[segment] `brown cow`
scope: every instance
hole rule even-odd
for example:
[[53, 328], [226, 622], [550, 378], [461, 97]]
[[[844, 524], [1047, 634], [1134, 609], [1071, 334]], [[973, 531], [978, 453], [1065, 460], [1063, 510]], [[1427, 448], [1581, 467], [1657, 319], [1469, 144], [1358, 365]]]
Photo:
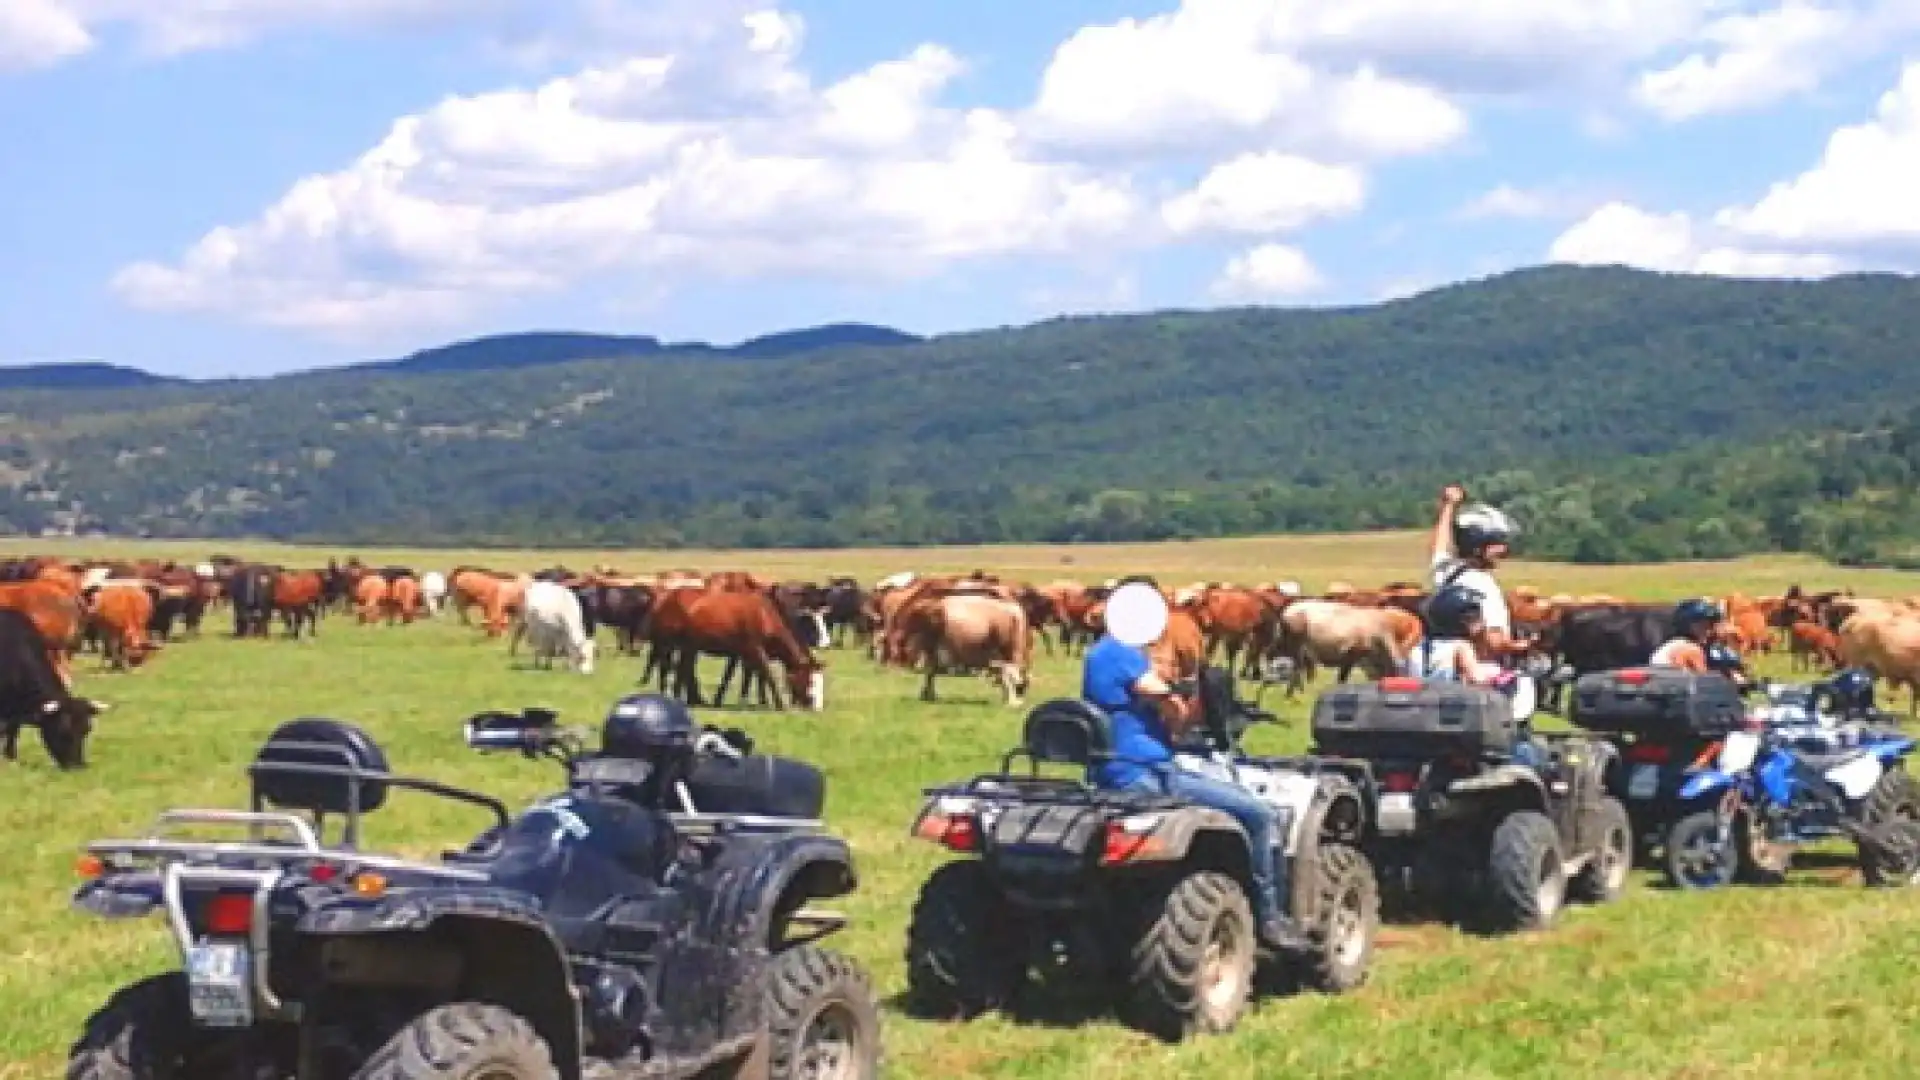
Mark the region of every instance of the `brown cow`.
[[1019, 706], [1030, 684], [1032, 637], [1024, 608], [1015, 601], [987, 592], [955, 590], [946, 595], [915, 606], [909, 615], [913, 635], [926, 669], [921, 701], [935, 701], [935, 680], [945, 664], [964, 669], [984, 670], [1000, 684], [1007, 706]]
[[669, 617], [655, 623], [654, 650], [670, 649], [676, 662], [677, 690], [689, 704], [702, 705], [696, 666], [702, 653], [736, 659], [744, 669], [742, 697], [748, 683], [757, 678], [772, 694], [772, 706], [781, 711], [787, 707], [772, 679], [770, 660], [778, 660], [783, 667], [794, 703], [817, 711], [825, 706], [825, 680], [823, 666], [795, 637], [772, 600], [759, 589], [729, 590], [671, 590], [664, 592], [653, 613]]
[[383, 617], [386, 613], [390, 598], [390, 588], [385, 578], [377, 574], [362, 574], [353, 586], [353, 598], [357, 607], [357, 620], [360, 625], [367, 625]]
[[1207, 656], [1206, 639], [1199, 623], [1190, 611], [1176, 609], [1170, 612], [1167, 625], [1161, 636], [1147, 650], [1156, 672], [1164, 681], [1171, 683], [1177, 680], [1196, 677]]
[[1832, 672], [1843, 665], [1841, 642], [1837, 634], [1816, 622], [1800, 621], [1792, 624], [1789, 630], [1789, 644], [1794, 670], [1806, 670], [1819, 668]]
[[281, 616], [290, 637], [297, 638], [303, 626], [307, 629], [309, 637], [317, 636], [317, 628], [325, 593], [325, 578], [318, 570], [283, 570], [275, 577], [272, 606]]
[[421, 608], [421, 585], [413, 576], [404, 576], [395, 577], [389, 588], [388, 621], [390, 626], [396, 615], [402, 623], [410, 625], [419, 615]]
[[125, 671], [143, 664], [149, 652], [159, 648], [158, 644], [148, 642], [147, 631], [154, 608], [153, 591], [158, 589], [142, 580], [110, 579], [102, 584], [94, 594], [90, 615], [99, 630], [103, 653], [103, 665], [110, 665], [115, 671]]
[[1254, 591], [1242, 588], [1213, 586], [1205, 589], [1193, 599], [1190, 609], [1206, 637], [1205, 660], [1212, 664], [1215, 653], [1224, 645], [1226, 666], [1229, 671], [1236, 670], [1243, 649], [1247, 649], [1244, 675], [1257, 676], [1258, 656], [1249, 648], [1264, 623], [1274, 617], [1268, 604]]
[[46, 643], [48, 659], [66, 687], [72, 687], [71, 656], [79, 642], [84, 625], [85, 612], [77, 589], [68, 587], [78, 582], [70, 574], [68, 580], [41, 578], [32, 581], [0, 583], [0, 607], [20, 611], [32, 621]]

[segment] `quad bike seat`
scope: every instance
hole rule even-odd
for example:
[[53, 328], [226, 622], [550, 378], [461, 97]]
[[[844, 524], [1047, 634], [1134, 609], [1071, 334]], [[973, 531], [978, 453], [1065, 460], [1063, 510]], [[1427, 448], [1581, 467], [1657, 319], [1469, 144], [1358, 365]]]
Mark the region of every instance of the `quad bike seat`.
[[772, 755], [750, 754], [738, 759], [715, 755], [701, 758], [685, 784], [696, 811], [707, 814], [741, 814], [780, 818], [820, 819], [825, 804], [825, 776], [815, 765], [799, 760]]
[[356, 808], [361, 814], [377, 810], [386, 802], [389, 786], [384, 779], [390, 770], [384, 752], [364, 730], [345, 721], [316, 717], [304, 717], [284, 722], [271, 733], [248, 770], [258, 798], [283, 809], [342, 815]]
[[1045, 702], [1031, 710], [1025, 720], [1023, 731], [1023, 747], [1035, 762], [1085, 766], [1106, 760], [1112, 755], [1114, 744], [1112, 719], [1103, 709], [1080, 698], [1061, 698]]

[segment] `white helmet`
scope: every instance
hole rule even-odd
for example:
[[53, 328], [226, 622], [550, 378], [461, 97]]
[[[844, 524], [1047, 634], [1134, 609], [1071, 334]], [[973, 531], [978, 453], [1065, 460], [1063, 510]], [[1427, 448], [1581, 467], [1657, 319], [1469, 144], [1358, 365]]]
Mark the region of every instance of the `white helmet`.
[[1497, 543], [1511, 546], [1520, 532], [1518, 526], [1502, 511], [1482, 504], [1463, 509], [1455, 517], [1452, 530], [1455, 549], [1460, 556], [1467, 557], [1479, 554], [1485, 547]]
[[1104, 616], [1108, 633], [1123, 644], [1136, 647], [1144, 647], [1158, 640], [1165, 630], [1169, 619], [1169, 608], [1163, 595], [1153, 586], [1140, 582], [1132, 582], [1117, 588], [1107, 599]]

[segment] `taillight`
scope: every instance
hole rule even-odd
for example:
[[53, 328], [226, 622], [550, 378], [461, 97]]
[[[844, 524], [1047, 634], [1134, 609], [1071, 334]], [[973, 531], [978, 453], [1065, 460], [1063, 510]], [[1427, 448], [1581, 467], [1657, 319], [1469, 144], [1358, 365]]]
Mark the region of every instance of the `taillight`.
[[976, 852], [979, 847], [978, 825], [974, 816], [968, 813], [952, 814], [930, 811], [921, 818], [916, 829], [916, 835], [920, 838], [939, 844], [953, 851], [964, 853]]
[[206, 906], [204, 920], [209, 931], [216, 934], [231, 935], [245, 934], [250, 930], [252, 921], [253, 899], [250, 895], [224, 893], [213, 896]]
[[1627, 686], [1645, 686], [1651, 681], [1651, 672], [1644, 669], [1630, 669], [1617, 672], [1614, 681]]
[[1136, 822], [1124, 820], [1108, 822], [1105, 831], [1101, 861], [1102, 865], [1115, 865], [1143, 859], [1160, 859], [1166, 857], [1165, 846], [1157, 834], [1158, 820], [1152, 819]]
[[1381, 691], [1387, 693], [1412, 693], [1420, 691], [1424, 685], [1423, 681], [1419, 678], [1404, 676], [1390, 676], [1380, 680], [1378, 684]]
[[1389, 793], [1406, 793], [1413, 792], [1417, 786], [1417, 778], [1414, 773], [1406, 772], [1396, 772], [1383, 775], [1381, 781], [1382, 789]]
[[330, 884], [339, 878], [340, 871], [337, 866], [327, 863], [316, 863], [307, 868], [306, 875], [312, 881], [319, 884]]
[[1627, 748], [1625, 756], [1629, 762], [1663, 764], [1671, 760], [1672, 752], [1670, 747], [1658, 744], [1636, 744]]

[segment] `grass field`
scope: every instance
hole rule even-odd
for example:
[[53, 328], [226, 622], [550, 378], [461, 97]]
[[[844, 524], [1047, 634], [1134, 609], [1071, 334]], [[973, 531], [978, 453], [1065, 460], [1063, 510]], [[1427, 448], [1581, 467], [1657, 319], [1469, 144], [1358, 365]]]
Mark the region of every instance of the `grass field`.
[[[914, 1022], [887, 1007], [885, 1036], [891, 1076], [961, 1078], [1334, 1075], [1364, 1077], [1895, 1077], [1920, 1075], [1920, 1043], [1908, 1031], [1920, 1011], [1920, 980], [1911, 969], [1920, 895], [1866, 891], [1842, 861], [1811, 865], [1784, 888], [1679, 897], [1637, 882], [1618, 905], [1575, 909], [1552, 934], [1490, 941], [1427, 925], [1385, 930], [1372, 982], [1350, 997], [1268, 1000], [1233, 1035], [1169, 1049], [1103, 1020], [1070, 1030], [989, 1019], [958, 1027]], [[80, 662], [83, 691], [113, 703], [90, 747], [91, 771], [59, 775], [30, 735], [19, 765], [0, 772], [0, 1014], [0, 1079], [55, 1077], [83, 1018], [117, 985], [173, 961], [159, 921], [104, 923], [68, 911], [74, 854], [87, 839], [135, 833], [167, 805], [240, 806], [246, 762], [274, 724], [303, 713], [351, 718], [376, 734], [397, 769], [489, 790], [517, 805], [555, 786], [552, 766], [472, 754], [460, 743], [459, 720], [481, 708], [549, 704], [574, 723], [592, 723], [637, 677], [639, 662], [605, 650], [594, 677], [516, 669], [498, 644], [451, 624], [364, 628], [330, 617], [316, 642], [229, 642], [218, 618], [205, 639], [171, 646], [135, 675], [96, 674], [93, 658]], [[854, 652], [829, 653], [829, 708], [821, 715], [724, 711], [773, 751], [817, 760], [830, 776], [828, 819], [855, 847], [864, 883], [844, 907], [854, 920], [840, 943], [869, 967], [884, 998], [903, 989], [903, 926], [917, 886], [943, 854], [905, 835], [924, 785], [977, 772], [1017, 737], [1018, 720], [980, 680], [943, 680], [941, 704], [921, 705], [913, 676], [880, 671]], [[828, 553], [505, 553], [358, 552], [370, 561], [449, 567], [460, 561], [494, 565], [743, 566], [789, 576], [849, 571], [869, 580], [897, 569], [988, 569], [1029, 577], [1156, 571], [1170, 580], [1299, 578], [1311, 589], [1337, 577], [1365, 584], [1417, 575], [1420, 540], [1404, 535], [1072, 549], [1025, 548]], [[1502, 575], [1510, 583], [1655, 596], [1775, 588], [1794, 580], [1901, 596], [1920, 591], [1914, 575], [1851, 573], [1797, 560], [1607, 569], [1522, 565]], [[370, 821], [373, 844], [422, 855], [467, 838], [481, 823], [470, 811], [403, 793]], [[298, 565], [323, 564], [329, 552], [193, 543], [171, 553], [195, 560], [216, 549]], [[1078, 683], [1073, 661], [1041, 658], [1034, 696], [1071, 693]], [[1255, 750], [1298, 748], [1304, 707], [1292, 705], [1293, 727], [1256, 733]], [[166, 545], [79, 544], [74, 553], [118, 555], [166, 552]]]

